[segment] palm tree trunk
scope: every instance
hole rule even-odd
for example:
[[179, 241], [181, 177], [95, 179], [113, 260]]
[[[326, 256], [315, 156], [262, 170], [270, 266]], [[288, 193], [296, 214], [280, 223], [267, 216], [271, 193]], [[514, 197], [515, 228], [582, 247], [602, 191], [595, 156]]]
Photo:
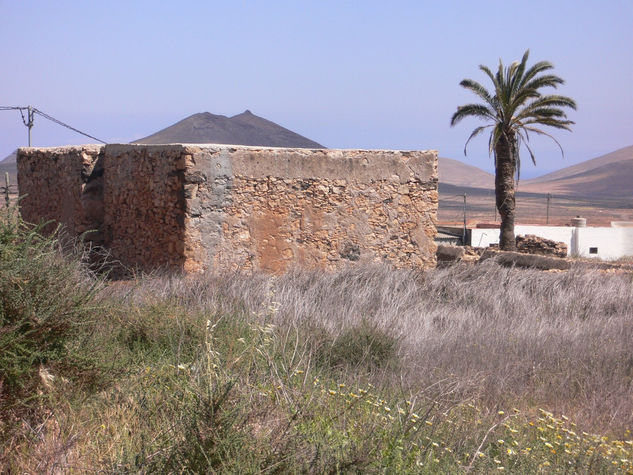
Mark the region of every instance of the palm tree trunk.
[[496, 205], [501, 218], [500, 239], [500, 249], [512, 251], [516, 250], [516, 243], [514, 231], [515, 205], [515, 185], [514, 178], [516, 170], [516, 140], [514, 135], [501, 135], [495, 148], [496, 165], [495, 176], [495, 187]]

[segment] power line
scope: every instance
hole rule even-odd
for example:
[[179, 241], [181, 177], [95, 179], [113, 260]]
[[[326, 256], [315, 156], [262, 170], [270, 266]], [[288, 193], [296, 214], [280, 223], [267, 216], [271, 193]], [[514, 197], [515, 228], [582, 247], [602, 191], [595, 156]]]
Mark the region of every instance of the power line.
[[106, 144], [106, 142], [99, 139], [93, 136], [79, 130], [67, 124], [66, 124], [59, 120], [54, 118], [43, 112], [33, 107], [33, 111], [38, 114], [51, 121], [76, 132], [99, 142]]
[[[29, 147], [30, 145], [30, 133], [34, 123], [34, 114], [37, 114], [59, 125], [92, 139], [105, 144], [106, 142], [95, 137], [69, 125], [51, 116], [36, 108], [29, 106], [24, 107], [16, 106], [0, 106], [0, 110], [19, 110], [20, 114], [21, 114], [24, 125], [28, 127], [29, 131]], [[24, 111], [27, 111], [27, 118], [25, 118]]]

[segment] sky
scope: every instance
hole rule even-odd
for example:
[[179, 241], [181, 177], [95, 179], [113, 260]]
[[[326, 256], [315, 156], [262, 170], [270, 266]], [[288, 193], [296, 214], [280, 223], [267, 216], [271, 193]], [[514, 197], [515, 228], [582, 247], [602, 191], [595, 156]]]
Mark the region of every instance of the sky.
[[[579, 110], [570, 112], [574, 132], [552, 131], [566, 152], [563, 158], [553, 141], [532, 137], [537, 166], [523, 153], [522, 177], [532, 177], [633, 145], [633, 3], [629, 0], [444, 1], [300, 0], [277, 1], [43, 0], [0, 0], [0, 106], [31, 106], [109, 143], [128, 142], [151, 134], [199, 111], [231, 116], [248, 110], [331, 148], [400, 149], [438, 149], [440, 156], [454, 158], [492, 172], [486, 136], [471, 142], [465, 158], [464, 141], [479, 123], [473, 118], [450, 128], [450, 118], [458, 106], [477, 100], [458, 83], [469, 77], [488, 85], [479, 64], [496, 69], [500, 58], [508, 65], [530, 48], [530, 63], [546, 59], [555, 65], [554, 72], [567, 82], [555, 92], [575, 98]], [[87, 143], [91, 140], [37, 116], [32, 131], [32, 146], [49, 146]], [[27, 141], [27, 131], [17, 111], [0, 111], [0, 160]]]

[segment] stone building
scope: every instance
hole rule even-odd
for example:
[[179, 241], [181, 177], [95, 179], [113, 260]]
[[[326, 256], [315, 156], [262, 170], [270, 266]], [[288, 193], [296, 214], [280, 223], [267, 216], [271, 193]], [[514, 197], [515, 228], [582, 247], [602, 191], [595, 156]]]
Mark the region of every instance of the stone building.
[[395, 267], [429, 268], [435, 265], [435, 238], [438, 200], [437, 151], [418, 151], [290, 149], [219, 145], [112, 145], [47, 148], [21, 148], [18, 152], [18, 180], [22, 215], [26, 221], [54, 220], [60, 222], [71, 235], [85, 234], [86, 238], [108, 249], [112, 258], [129, 267], [144, 270], [160, 268], [172, 271], [197, 272], [207, 270], [237, 269], [282, 272], [293, 265], [330, 269], [352, 262], [387, 261]]

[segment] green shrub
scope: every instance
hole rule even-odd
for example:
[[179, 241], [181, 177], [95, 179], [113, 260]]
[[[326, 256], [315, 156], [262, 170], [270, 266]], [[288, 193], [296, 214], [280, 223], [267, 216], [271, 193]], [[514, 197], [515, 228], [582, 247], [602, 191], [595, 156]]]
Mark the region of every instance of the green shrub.
[[92, 317], [96, 280], [85, 274], [79, 260], [63, 256], [57, 239], [58, 231], [46, 237], [41, 232], [44, 225], [34, 226], [28, 225], [19, 218], [16, 209], [11, 209], [0, 217], [0, 407], [10, 411], [20, 406], [28, 406], [27, 402], [40, 392], [40, 385], [49, 383], [71, 365], [66, 344], [77, 328]]
[[395, 337], [368, 320], [363, 320], [357, 324], [344, 329], [340, 335], [334, 340], [328, 356], [330, 364], [334, 367], [349, 367], [357, 369], [365, 368], [369, 370], [391, 366], [397, 363], [398, 342]]

